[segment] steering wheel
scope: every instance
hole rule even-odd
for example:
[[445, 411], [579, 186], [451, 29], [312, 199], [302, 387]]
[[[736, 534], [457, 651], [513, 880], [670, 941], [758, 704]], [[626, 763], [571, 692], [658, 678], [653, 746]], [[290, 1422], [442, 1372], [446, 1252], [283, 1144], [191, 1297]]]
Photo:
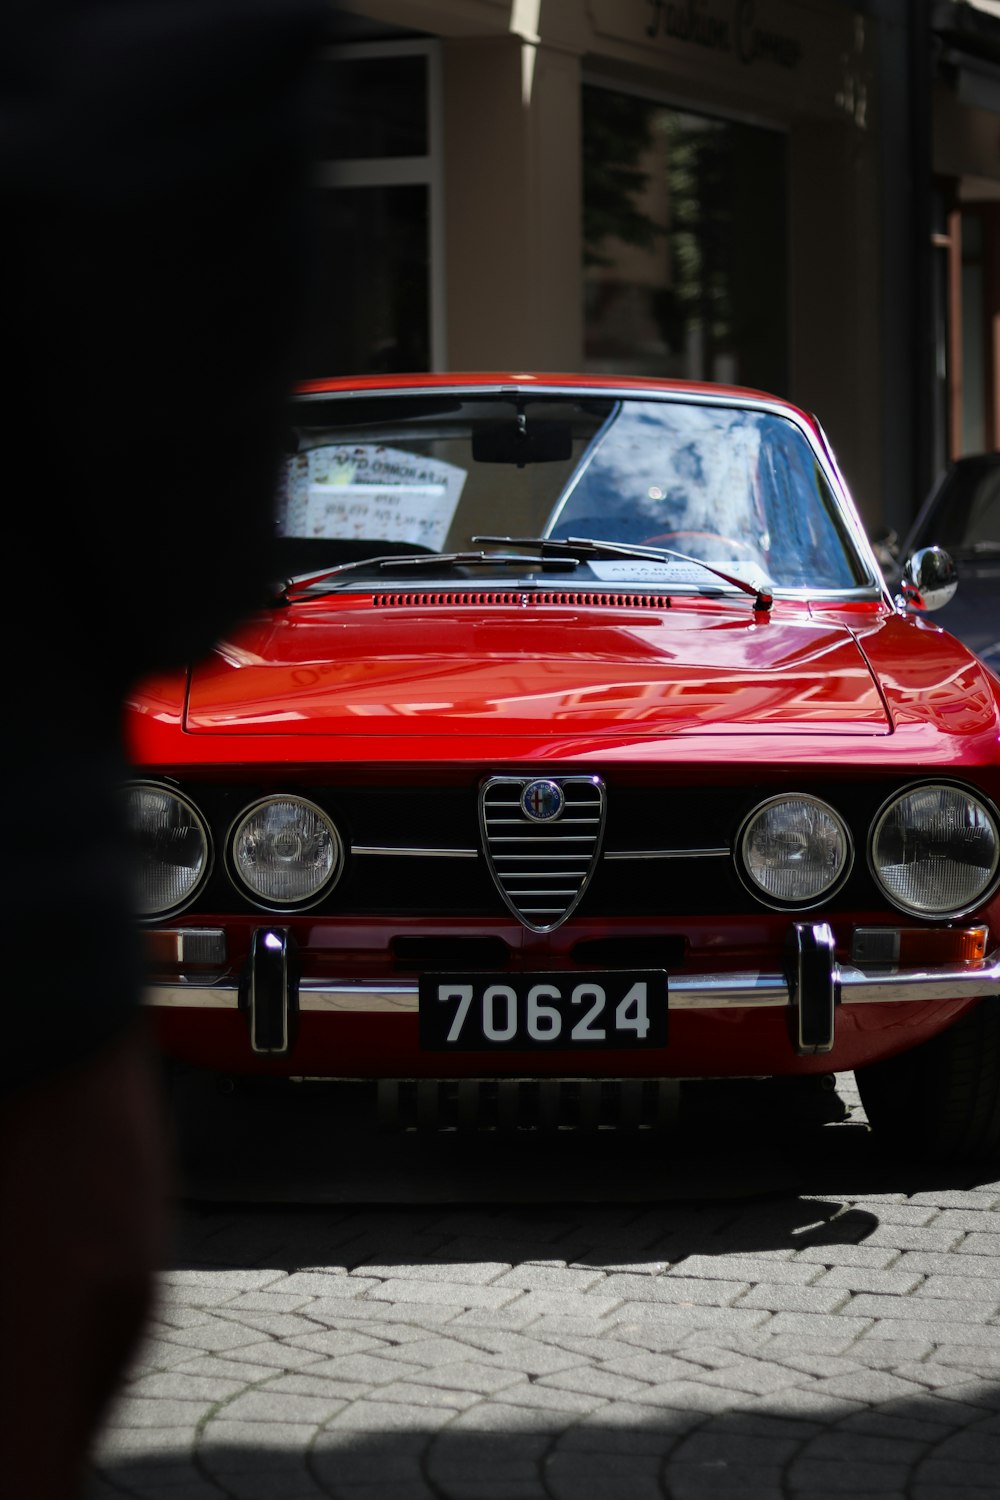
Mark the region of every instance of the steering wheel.
[[[640, 545], [646, 546], [667, 545], [680, 538], [709, 539], [723, 547], [727, 547], [745, 555], [759, 564], [761, 559], [757, 549], [747, 542], [722, 534], [706, 530], [682, 529], [659, 533], [645, 538]], [[689, 549], [681, 547], [676, 550], [685, 551]]]

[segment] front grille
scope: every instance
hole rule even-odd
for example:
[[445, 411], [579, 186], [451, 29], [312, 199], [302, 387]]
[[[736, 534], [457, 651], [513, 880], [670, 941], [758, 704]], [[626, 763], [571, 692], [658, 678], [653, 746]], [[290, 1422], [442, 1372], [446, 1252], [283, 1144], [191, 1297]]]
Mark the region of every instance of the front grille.
[[[602, 839], [605, 815], [605, 790], [600, 778], [580, 776], [551, 778], [497, 777], [486, 782], [480, 792], [480, 819], [485, 853], [494, 882], [508, 906], [530, 930], [546, 933], [562, 923], [577, 905], [592, 876]], [[540, 805], [547, 797], [558, 810], [529, 813], [534, 788]]]

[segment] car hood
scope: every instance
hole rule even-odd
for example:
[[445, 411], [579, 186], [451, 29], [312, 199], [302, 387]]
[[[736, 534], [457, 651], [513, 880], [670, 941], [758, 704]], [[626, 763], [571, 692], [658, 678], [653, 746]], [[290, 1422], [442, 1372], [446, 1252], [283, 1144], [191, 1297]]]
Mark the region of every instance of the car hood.
[[729, 732], [886, 735], [891, 723], [863, 651], [844, 623], [813, 620], [804, 612], [756, 620], [749, 606], [696, 604], [659, 608], [534, 606], [504, 609], [453, 604], [449, 607], [382, 607], [339, 599], [299, 605], [261, 617], [227, 639], [191, 675], [184, 725], [188, 733], [233, 736], [434, 736], [517, 735], [654, 737]]

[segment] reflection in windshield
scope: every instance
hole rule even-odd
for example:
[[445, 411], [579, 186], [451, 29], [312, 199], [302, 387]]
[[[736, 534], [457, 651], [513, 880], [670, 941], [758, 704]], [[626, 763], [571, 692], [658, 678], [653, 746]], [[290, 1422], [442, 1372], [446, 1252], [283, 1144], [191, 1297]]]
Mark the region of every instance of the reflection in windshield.
[[596, 535], [624, 542], [666, 546], [706, 560], [756, 565], [756, 574], [783, 586], [851, 587], [857, 581], [836, 528], [825, 481], [806, 442], [786, 419], [745, 410], [638, 402], [626, 403], [599, 443], [572, 491], [562, 501], [552, 530], [556, 536]]
[[631, 545], [660, 547], [726, 566], [738, 577], [780, 588], [850, 589], [865, 580], [816, 457], [798, 426], [780, 415], [745, 407], [611, 397], [499, 397], [493, 393], [421, 404], [405, 396], [309, 401], [298, 410], [297, 451], [289, 458], [278, 502], [278, 529], [286, 557], [301, 542], [303, 571], [388, 552], [465, 550], [479, 534], [582, 536]]

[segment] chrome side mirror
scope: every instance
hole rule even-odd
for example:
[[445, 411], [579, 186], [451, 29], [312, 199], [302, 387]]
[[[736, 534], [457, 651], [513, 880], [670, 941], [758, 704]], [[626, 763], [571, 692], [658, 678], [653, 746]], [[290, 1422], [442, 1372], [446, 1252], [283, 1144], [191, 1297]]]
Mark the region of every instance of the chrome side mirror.
[[936, 611], [950, 602], [956, 592], [958, 581], [956, 565], [948, 552], [936, 545], [920, 549], [907, 558], [904, 564], [901, 585], [902, 591], [896, 602], [898, 607], [915, 609], [920, 612]]

